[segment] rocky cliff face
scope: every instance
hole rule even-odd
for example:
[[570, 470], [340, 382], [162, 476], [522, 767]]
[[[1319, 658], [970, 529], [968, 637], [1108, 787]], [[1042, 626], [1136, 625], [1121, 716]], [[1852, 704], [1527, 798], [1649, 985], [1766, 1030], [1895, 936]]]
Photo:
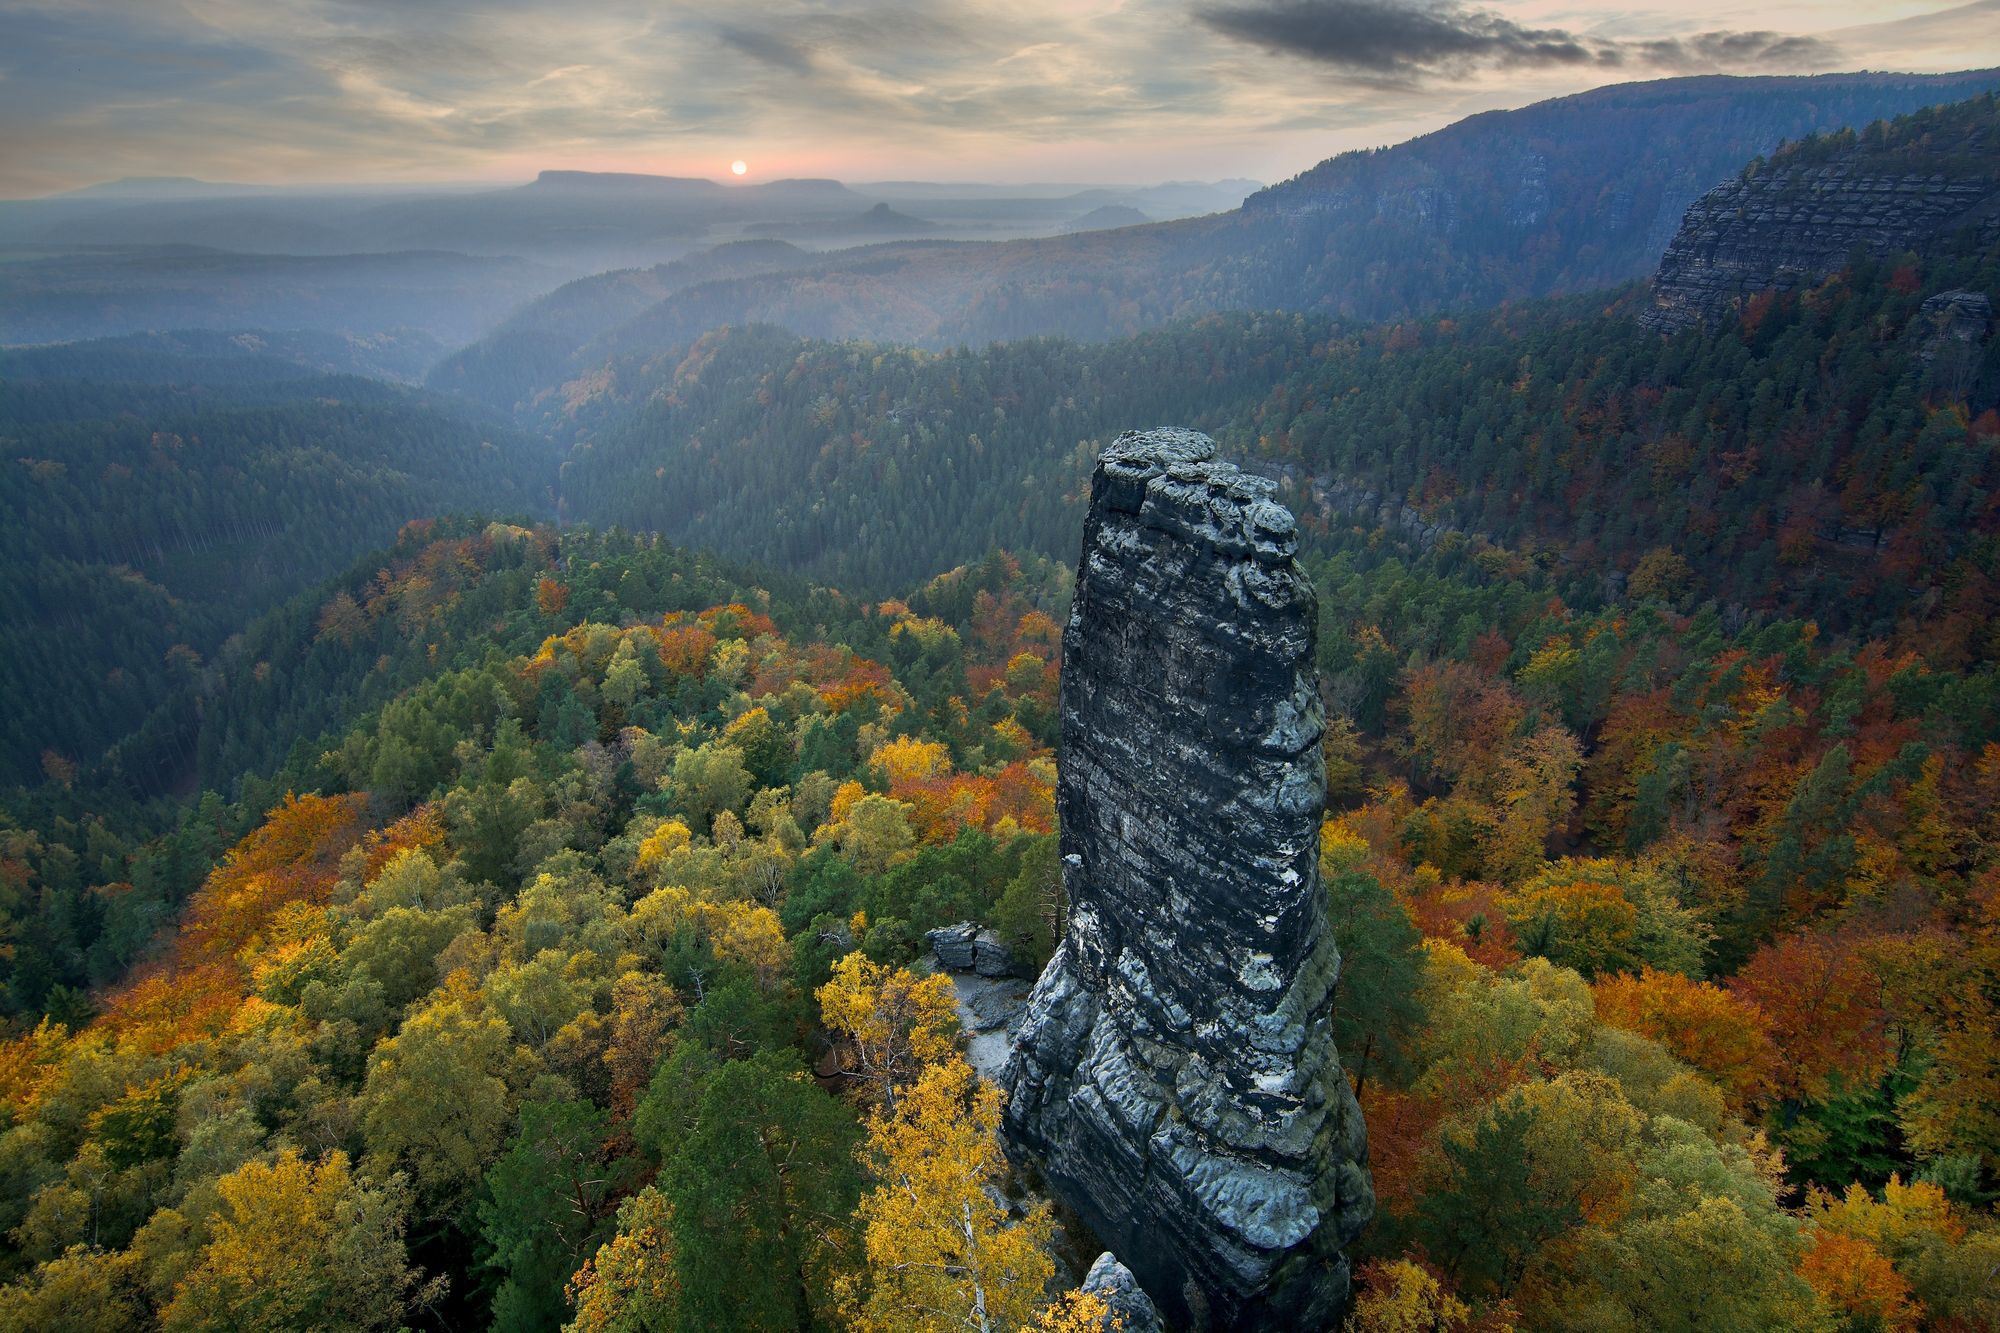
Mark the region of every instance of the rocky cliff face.
[[1973, 355], [1986, 338], [1993, 321], [1993, 303], [1985, 293], [1958, 289], [1933, 294], [1924, 301], [1911, 329], [1920, 340], [1918, 358], [1927, 365], [1933, 365], [1942, 358]]
[[1881, 126], [1835, 146], [1808, 142], [1776, 156], [1771, 162], [1707, 192], [1688, 210], [1653, 279], [1653, 307], [1640, 318], [1652, 327], [1671, 332], [1725, 315], [1744, 297], [1769, 289], [1788, 290], [1811, 284], [1847, 265], [1857, 251], [1881, 257], [1908, 250], [1923, 252], [1962, 241], [1979, 246], [2000, 241], [2000, 119], [1991, 97]]
[[1198, 1328], [1321, 1327], [1337, 1321], [1349, 1288], [1344, 1249], [1372, 1213], [1363, 1127], [1332, 1042], [1329, 1015], [1339, 959], [1326, 922], [1316, 853], [1325, 779], [1318, 744], [1324, 726], [1314, 679], [1316, 599], [1295, 563], [1293, 516], [1269, 498], [1275, 485], [1215, 460], [1212, 441], [1191, 431], [1165, 430], [1122, 436], [1097, 463], [1073, 610], [1064, 638], [1059, 810], [1070, 928], [1031, 997], [1007, 1074], [1009, 1141], [1132, 1271], [1172, 1324]]

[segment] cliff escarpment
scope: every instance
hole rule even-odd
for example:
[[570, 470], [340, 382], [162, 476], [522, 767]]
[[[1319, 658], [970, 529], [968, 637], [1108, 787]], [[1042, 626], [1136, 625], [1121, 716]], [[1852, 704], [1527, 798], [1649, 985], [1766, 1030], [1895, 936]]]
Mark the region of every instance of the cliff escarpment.
[[1327, 923], [1316, 854], [1325, 785], [1315, 668], [1316, 598], [1295, 562], [1293, 516], [1270, 498], [1274, 485], [1216, 460], [1211, 440], [1187, 430], [1127, 433], [1104, 452], [1095, 470], [1073, 611], [1064, 634], [1058, 803], [1069, 925], [1056, 955], [1034, 990], [1007, 1073], [1009, 1138], [1134, 1274], [1173, 1324], [1196, 1328], [1321, 1327], [1337, 1321], [1349, 1286], [1344, 1250], [1373, 1211], [1361, 1117], [1338, 1061], [1329, 1026], [1339, 958]]
[[1869, 126], [1865, 131], [1797, 143], [1697, 199], [1666, 249], [1653, 281], [1653, 306], [1640, 317], [1650, 326], [1669, 333], [1711, 320], [1757, 292], [1805, 287], [1842, 268], [1858, 253], [1880, 258], [1908, 251], [1923, 253], [1949, 246], [1989, 246], [2000, 241], [2000, 102], [1991, 95]]

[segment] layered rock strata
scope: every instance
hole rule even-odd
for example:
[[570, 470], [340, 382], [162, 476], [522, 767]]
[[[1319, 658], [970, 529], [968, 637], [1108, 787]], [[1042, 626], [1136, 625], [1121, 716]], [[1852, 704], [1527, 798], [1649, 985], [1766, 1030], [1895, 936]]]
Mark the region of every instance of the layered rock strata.
[[1344, 1250], [1373, 1211], [1361, 1117], [1339, 1065], [1329, 1026], [1339, 959], [1325, 917], [1316, 853], [1323, 800], [1322, 715], [1315, 679], [1316, 598], [1296, 564], [1293, 516], [1270, 498], [1275, 484], [1216, 460], [1212, 440], [1191, 431], [1127, 433], [1103, 452], [1095, 473], [1072, 614], [1064, 632], [1058, 800], [1069, 929], [1032, 995], [1006, 1075], [1009, 1142], [1133, 1273], [1172, 1325], [1204, 1330], [1335, 1325], [1349, 1290]]
[[1671, 332], [1712, 320], [1755, 292], [1803, 288], [1845, 267], [1857, 253], [1881, 258], [1912, 250], [1925, 252], [1959, 238], [1984, 247], [2000, 241], [2000, 136], [1990, 98], [1941, 113], [1937, 124], [1900, 122], [1824, 159], [1799, 149], [1779, 154], [1769, 165], [1713, 188], [1692, 204], [1664, 254], [1653, 281], [1653, 304], [1640, 318], [1654, 329]]

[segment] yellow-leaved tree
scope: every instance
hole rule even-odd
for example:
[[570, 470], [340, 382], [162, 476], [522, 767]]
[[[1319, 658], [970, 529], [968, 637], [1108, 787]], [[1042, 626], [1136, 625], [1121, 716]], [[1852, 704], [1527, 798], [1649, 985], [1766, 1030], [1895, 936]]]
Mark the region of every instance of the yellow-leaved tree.
[[617, 1231], [571, 1279], [567, 1291], [576, 1313], [566, 1333], [624, 1333], [628, 1330], [673, 1328], [679, 1322], [680, 1290], [672, 1246], [671, 1205], [657, 1188], [647, 1187], [626, 1201], [619, 1210]]
[[857, 950], [835, 963], [830, 980], [816, 991], [826, 1026], [846, 1040], [849, 1072], [866, 1086], [872, 1099], [887, 1112], [895, 1112], [899, 1094], [929, 1066], [954, 1054], [959, 1025], [951, 981], [943, 975], [920, 977], [903, 968], [892, 969], [873, 962]]
[[216, 1182], [221, 1204], [211, 1236], [192, 1271], [180, 1282], [160, 1318], [163, 1328], [191, 1333], [200, 1330], [276, 1330], [306, 1328], [382, 1329], [400, 1324], [409, 1298], [431, 1299], [437, 1291], [416, 1291], [418, 1275], [405, 1261], [400, 1180], [378, 1190], [355, 1178], [343, 1153], [334, 1152], [315, 1165], [288, 1148], [272, 1163], [250, 1162]]
[[[1406, 1258], [1370, 1264], [1363, 1272], [1364, 1285], [1356, 1299], [1346, 1326], [1348, 1333], [1469, 1333], [1477, 1326], [1471, 1308], [1451, 1293], [1430, 1271]], [[1513, 1326], [1503, 1313], [1486, 1328], [1511, 1330]]]
[[1122, 1333], [1126, 1326], [1124, 1321], [1102, 1297], [1092, 1292], [1075, 1290], [1067, 1292], [1042, 1311], [1033, 1327], [1036, 1333]]
[[1002, 1097], [997, 1089], [979, 1083], [969, 1065], [955, 1053], [925, 1068], [891, 1109], [884, 1107], [871, 1118], [865, 1151], [878, 1184], [858, 1205], [870, 1288], [855, 1323], [871, 1333], [988, 1333], [1034, 1325], [1054, 1266], [1048, 1250], [1054, 1222], [1045, 1202], [1014, 1218], [996, 1195], [1006, 1170], [998, 1139]]

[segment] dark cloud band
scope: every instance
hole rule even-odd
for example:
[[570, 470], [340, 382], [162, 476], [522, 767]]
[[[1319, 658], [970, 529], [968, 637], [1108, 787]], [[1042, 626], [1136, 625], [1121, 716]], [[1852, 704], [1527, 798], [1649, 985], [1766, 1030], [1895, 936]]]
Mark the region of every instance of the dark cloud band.
[[1381, 77], [1410, 77], [1483, 68], [1498, 70], [1597, 65], [1612, 68], [1641, 63], [1673, 71], [1796, 68], [1829, 63], [1838, 52], [1820, 39], [1769, 32], [1709, 32], [1686, 38], [1631, 42], [1591, 37], [1558, 28], [1531, 28], [1495, 12], [1442, 0], [1244, 0], [1238, 3], [1205, 4], [1195, 9], [1196, 19], [1220, 34], [1282, 54], [1297, 56], [1356, 73]]

